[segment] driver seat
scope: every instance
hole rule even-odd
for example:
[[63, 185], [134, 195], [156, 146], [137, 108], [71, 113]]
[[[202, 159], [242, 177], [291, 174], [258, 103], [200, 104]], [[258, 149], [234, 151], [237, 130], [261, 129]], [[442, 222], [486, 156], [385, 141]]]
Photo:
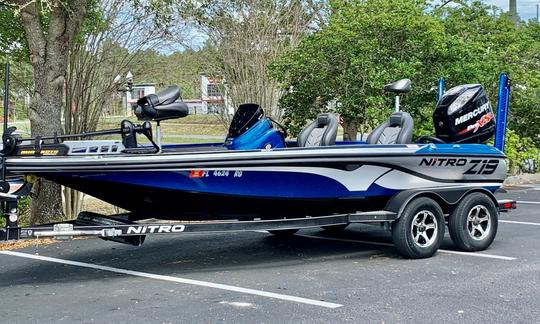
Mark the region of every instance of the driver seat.
[[410, 114], [406, 112], [393, 112], [389, 119], [374, 129], [367, 139], [367, 144], [407, 144], [412, 142], [413, 127], [414, 123]]
[[314, 121], [304, 128], [299, 134], [297, 140], [298, 147], [312, 147], [321, 146], [334, 145], [336, 140], [338, 127], [338, 119], [333, 113], [320, 113]]

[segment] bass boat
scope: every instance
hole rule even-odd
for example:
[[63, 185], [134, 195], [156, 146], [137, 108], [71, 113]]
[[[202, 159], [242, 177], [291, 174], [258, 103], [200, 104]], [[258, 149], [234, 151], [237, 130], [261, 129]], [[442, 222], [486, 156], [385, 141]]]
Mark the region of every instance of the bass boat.
[[[490, 213], [498, 213], [493, 193], [502, 186], [507, 170], [505, 155], [495, 147], [485, 144], [495, 133], [494, 112], [481, 85], [462, 85], [447, 91], [438, 101], [433, 117], [436, 136], [423, 136], [413, 141], [414, 122], [410, 114], [399, 110], [399, 95], [410, 91], [410, 81], [405, 79], [385, 86], [385, 90], [396, 94], [396, 111], [370, 134], [365, 142], [336, 142], [339, 122], [333, 113], [321, 113], [300, 132], [296, 140], [288, 141], [285, 128], [264, 114], [263, 109], [255, 104], [244, 104], [237, 108], [224, 143], [169, 145], [161, 143], [160, 121], [188, 116], [189, 109], [180, 99], [179, 87], [171, 87], [157, 94], [149, 95], [138, 100], [134, 113], [143, 123], [138, 126], [125, 119], [118, 129], [81, 134], [28, 138], [16, 136], [12, 127], [3, 136], [3, 171], [10, 176], [40, 177], [95, 197], [129, 211], [127, 218], [130, 222], [145, 219], [182, 220], [237, 220], [244, 221], [311, 218], [336, 215], [365, 215], [357, 219], [395, 222], [419, 196], [430, 200], [431, 206], [426, 207], [423, 216], [414, 218], [407, 226], [420, 245], [431, 251], [428, 232], [440, 235], [441, 217], [447, 217], [473, 193], [482, 198], [478, 204]], [[487, 229], [479, 219], [471, 233], [473, 239], [480, 238]], [[119, 140], [96, 140], [84, 138], [116, 134]], [[403, 254], [411, 257], [427, 255], [409, 252]], [[156, 123], [156, 136], [153, 135], [151, 122]], [[492, 218], [489, 226], [496, 229]]]

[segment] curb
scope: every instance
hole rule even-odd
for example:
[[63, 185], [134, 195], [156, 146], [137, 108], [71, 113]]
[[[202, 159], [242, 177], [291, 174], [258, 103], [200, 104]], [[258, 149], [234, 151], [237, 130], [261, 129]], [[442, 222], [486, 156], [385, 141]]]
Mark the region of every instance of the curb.
[[512, 186], [526, 184], [533, 184], [540, 183], [540, 173], [536, 173], [538, 174], [523, 174], [512, 176], [508, 176], [504, 182], [503, 186]]

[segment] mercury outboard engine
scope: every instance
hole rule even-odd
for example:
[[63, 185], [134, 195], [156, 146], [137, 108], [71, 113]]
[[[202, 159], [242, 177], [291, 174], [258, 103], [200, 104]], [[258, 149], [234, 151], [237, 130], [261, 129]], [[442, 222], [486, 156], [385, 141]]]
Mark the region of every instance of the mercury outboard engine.
[[493, 110], [486, 93], [481, 85], [477, 84], [469, 84], [455, 87], [447, 91], [439, 101], [433, 115], [433, 120], [437, 138], [449, 143], [485, 143], [492, 137], [495, 131], [495, 124]]

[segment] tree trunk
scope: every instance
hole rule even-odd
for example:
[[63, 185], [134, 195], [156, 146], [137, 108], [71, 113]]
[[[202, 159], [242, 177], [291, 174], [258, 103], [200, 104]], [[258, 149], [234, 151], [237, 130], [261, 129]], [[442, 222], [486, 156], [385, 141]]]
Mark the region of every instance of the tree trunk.
[[[62, 132], [61, 121], [61, 110], [63, 99], [64, 71], [66, 65], [61, 58], [54, 58], [42, 63], [34, 65], [35, 77], [35, 88], [29, 110], [29, 114], [32, 136], [43, 135], [50, 135]], [[30, 220], [31, 224], [37, 224], [63, 220], [61, 193], [60, 186], [49, 181], [42, 179], [36, 185], [33, 190], [34, 196], [31, 205], [31, 215]]]
[[354, 120], [345, 118], [344, 120], [343, 127], [344, 131], [343, 140], [346, 141], [355, 141], [357, 140], [357, 136], [358, 128]]
[[38, 224], [54, 222], [63, 220], [61, 194], [61, 189], [59, 185], [43, 179], [40, 179], [34, 184], [33, 189], [34, 197], [31, 202], [30, 211], [30, 224]]
[[[61, 123], [61, 112], [63, 105], [63, 92], [68, 55], [75, 36], [86, 14], [89, 3], [85, 0], [75, 0], [64, 3], [57, 1], [51, 2], [51, 9], [48, 19], [48, 25], [42, 24], [39, 12], [41, 6], [36, 2], [27, 2], [23, 0], [18, 0], [21, 11], [21, 21], [24, 28], [30, 54], [30, 60], [34, 70], [34, 91], [29, 109], [29, 114], [32, 136], [60, 134], [62, 130]], [[49, 222], [63, 219], [60, 185], [41, 179], [34, 186], [30, 220], [32, 224]]]

